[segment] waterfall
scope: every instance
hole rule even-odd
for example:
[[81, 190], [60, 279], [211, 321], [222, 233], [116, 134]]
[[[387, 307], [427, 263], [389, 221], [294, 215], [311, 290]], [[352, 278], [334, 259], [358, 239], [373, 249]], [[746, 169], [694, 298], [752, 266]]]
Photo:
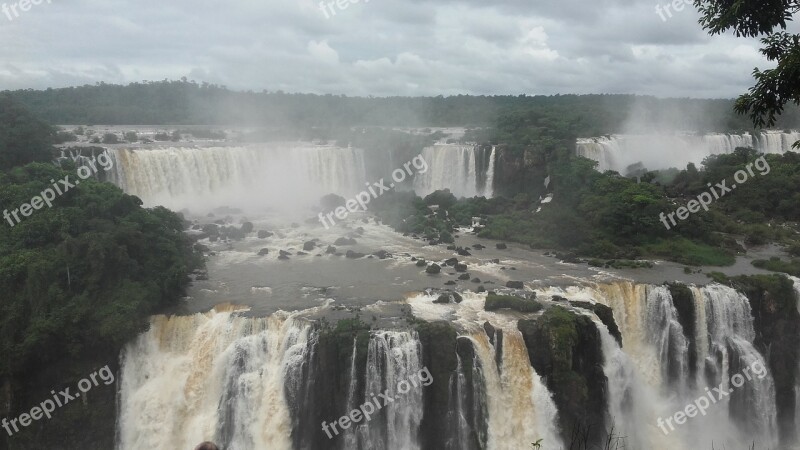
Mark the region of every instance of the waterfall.
[[457, 197], [491, 196], [493, 192], [494, 172], [496, 152], [493, 147], [486, 162], [486, 149], [479, 146], [469, 145], [443, 144], [436, 144], [423, 150], [422, 154], [429, 167], [428, 172], [417, 174], [414, 184], [414, 189], [417, 194], [424, 197], [437, 190], [448, 189]]
[[751, 308], [747, 297], [731, 288], [716, 284], [700, 289], [705, 299], [705, 312], [710, 340], [709, 345], [709, 355], [706, 359], [706, 371], [708, 384], [715, 386], [719, 384], [725, 389], [732, 392], [730, 396], [721, 399], [730, 405], [730, 412], [743, 415], [733, 419], [746, 435], [752, 435], [762, 437], [761, 445], [766, 447], [773, 446], [777, 443], [775, 388], [771, 373], [762, 378], [754, 377], [741, 387], [731, 387], [731, 377], [742, 372], [744, 368], [759, 364], [765, 368], [769, 367], [764, 358], [754, 347], [755, 333]]
[[293, 365], [302, 364], [307, 357], [310, 328], [290, 318], [277, 315], [263, 319], [242, 318], [229, 312], [213, 312], [184, 317], [154, 316], [149, 330], [127, 346], [123, 352], [121, 365], [119, 435], [118, 449], [122, 450], [191, 448], [204, 439], [214, 440], [229, 450], [244, 450], [256, 448], [291, 448], [291, 421], [284, 394], [285, 375]]
[[422, 371], [421, 352], [421, 345], [415, 332], [397, 331], [380, 331], [373, 333], [370, 339], [367, 360], [365, 389], [362, 397], [364, 402], [375, 401], [382, 402], [377, 394], [384, 393], [395, 400], [388, 404], [370, 421], [358, 425], [356, 431], [356, 446], [345, 447], [349, 449], [378, 450], [411, 450], [419, 448], [418, 434], [423, 412], [422, 386], [410, 386], [405, 393], [400, 387], [401, 382], [408, 383]]
[[469, 337], [473, 344], [476, 356], [482, 365], [486, 391], [488, 415], [488, 444], [486, 448], [500, 450], [514, 450], [522, 448], [529, 448], [530, 444], [541, 439], [542, 449], [555, 450], [564, 448], [558, 433], [556, 406], [548, 390], [532, 367], [521, 333], [515, 330], [504, 330], [501, 364], [497, 365], [496, 350], [483, 331], [478, 331]]
[[682, 327], [678, 319], [678, 314], [669, 291], [665, 286], [650, 287], [647, 298], [646, 317], [646, 327], [649, 332], [650, 340], [656, 350], [661, 368], [664, 386], [682, 387], [686, 381], [686, 377], [688, 373], [689, 346]]
[[[792, 144], [800, 140], [800, 132], [794, 131], [788, 132], [771, 130], [753, 134], [722, 134], [716, 133], [701, 135], [658, 134], [638, 135], [616, 135], [604, 137], [577, 139], [576, 154], [597, 161], [599, 171], [613, 170], [625, 175], [629, 166], [641, 163], [648, 169], [655, 170], [673, 167], [683, 168], [687, 163], [701, 164], [704, 158], [711, 155], [732, 153], [737, 147], [751, 147], [762, 153], [784, 153], [792, 150]], [[675, 160], [674, 155], [678, 155], [679, 159]], [[671, 155], [668, 160], [664, 155]]]
[[[652, 448], [657, 449], [729, 447], [756, 440], [756, 448], [775, 448], [777, 441], [775, 387], [765, 359], [752, 344], [755, 338], [752, 312], [747, 298], [733, 289], [718, 285], [692, 288], [695, 322], [694, 340], [698, 355], [697, 379], [691, 379], [687, 355], [689, 338], [680, 324], [672, 298], [667, 287], [639, 285], [628, 282], [619, 282], [587, 290], [580, 295], [610, 306], [623, 338], [623, 348], [619, 346], [599, 323], [606, 363], [604, 371], [609, 381], [609, 413], [626, 443], [634, 448]], [[658, 420], [668, 418], [719, 386], [733, 392], [712, 404], [705, 415], [698, 415], [673, 429], [657, 427]], [[731, 377], [759, 363], [765, 368], [763, 374], [746, 379], [741, 387], [731, 386]]]
[[113, 171], [108, 178], [128, 193], [139, 196], [149, 206], [160, 204], [177, 209], [197, 206], [272, 207], [289, 206], [317, 201], [322, 195], [334, 193], [348, 197], [361, 190], [367, 178], [363, 150], [293, 143], [289, 144], [270, 144], [245, 146], [195, 148], [191, 147], [164, 147], [148, 149], [109, 149], [114, 162]]

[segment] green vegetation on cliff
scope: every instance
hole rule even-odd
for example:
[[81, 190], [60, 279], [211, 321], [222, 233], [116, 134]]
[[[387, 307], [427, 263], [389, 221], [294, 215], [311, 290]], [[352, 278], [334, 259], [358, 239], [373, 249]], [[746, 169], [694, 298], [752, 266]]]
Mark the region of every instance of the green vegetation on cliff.
[[[0, 307], [0, 406], [0, 415], [13, 417], [50, 396], [50, 390], [70, 384], [106, 365], [116, 370], [121, 347], [149, 327], [149, 316], [177, 304], [189, 282], [188, 274], [203, 262], [193, 251], [190, 240], [183, 232], [183, 218], [163, 208], [145, 209], [137, 197], [126, 195], [118, 187], [90, 179], [80, 181], [73, 167], [59, 168], [50, 163], [30, 162], [50, 159], [53, 130], [14, 104], [8, 109], [0, 108], [0, 157], [7, 170], [0, 173], [0, 209], [14, 211], [66, 176], [74, 185], [53, 201], [52, 207], [42, 207], [13, 225], [5, 218], [0, 225], [0, 292], [4, 293]], [[38, 422], [10, 438], [3, 436], [10, 448], [108, 448], [113, 447], [115, 391], [111, 388], [91, 393], [94, 398], [69, 404], [46, 422]], [[0, 96], [0, 104], [8, 101]]]

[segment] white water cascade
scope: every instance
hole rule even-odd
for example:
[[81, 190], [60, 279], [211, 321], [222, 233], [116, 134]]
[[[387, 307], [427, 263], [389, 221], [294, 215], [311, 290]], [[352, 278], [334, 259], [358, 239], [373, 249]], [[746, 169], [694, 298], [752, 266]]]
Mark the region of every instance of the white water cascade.
[[153, 317], [150, 330], [128, 345], [123, 353], [121, 368], [118, 443], [118, 450], [159, 449], [163, 450], [188, 449], [204, 439], [214, 439], [227, 450], [248, 450], [256, 448], [291, 449], [291, 421], [284, 394], [285, 376], [294, 365], [302, 364], [307, 355], [310, 327], [285, 316], [277, 315], [262, 319], [243, 318], [228, 312], [213, 312], [184, 317]]
[[167, 147], [147, 149], [109, 149], [115, 164], [108, 178], [128, 193], [141, 197], [147, 206], [163, 205], [171, 208], [229, 206], [241, 208], [290, 207], [315, 203], [322, 196], [332, 192], [347, 197], [361, 190], [367, 178], [363, 151], [355, 148], [344, 148], [297, 143], [243, 146], [198, 148], [192, 147]]
[[457, 197], [492, 196], [493, 192], [494, 175], [496, 152], [493, 147], [487, 156], [487, 149], [471, 145], [437, 144], [423, 150], [422, 154], [429, 167], [427, 172], [417, 174], [414, 184], [414, 189], [417, 194], [423, 197], [437, 190], [448, 189]]
[[547, 388], [532, 367], [521, 333], [515, 330], [505, 330], [500, 366], [496, 358], [497, 350], [482, 330], [469, 337], [473, 344], [477, 358], [483, 368], [484, 382], [486, 392], [488, 415], [488, 439], [487, 448], [495, 450], [513, 450], [529, 447], [531, 443], [542, 439], [541, 445], [543, 450], [559, 450], [564, 448], [557, 430], [557, 412], [555, 404]]
[[[632, 448], [650, 448], [660, 450], [679, 448], [732, 448], [744, 442], [756, 441], [756, 448], [775, 448], [777, 441], [775, 394], [774, 383], [763, 356], [754, 348], [755, 331], [749, 302], [745, 296], [728, 287], [716, 285], [692, 289], [695, 318], [695, 341], [698, 363], [696, 380], [690, 377], [688, 337], [679, 322], [671, 294], [666, 287], [619, 282], [580, 292], [582, 298], [588, 298], [611, 307], [623, 341], [622, 349], [600, 324], [605, 360], [604, 370], [609, 382], [609, 413], [617, 432]], [[733, 392], [711, 404], [705, 415], [698, 415], [682, 424], [676, 424], [672, 416], [719, 386]], [[758, 363], [765, 369], [759, 377], [752, 373], [739, 388], [731, 384], [731, 377]], [[672, 421], [673, 429], [664, 421], [669, 417]]]
[[365, 391], [362, 396], [353, 396], [364, 400], [352, 402], [352, 409], [356, 409], [358, 405], [372, 401], [382, 392], [395, 400], [386, 405], [378, 417], [358, 425], [349, 441], [355, 445], [344, 448], [359, 450], [413, 450], [419, 448], [418, 433], [423, 411], [422, 386], [409, 386], [413, 381], [419, 383], [419, 373], [422, 368], [421, 355], [421, 345], [415, 332], [399, 331], [380, 331], [372, 334], [369, 344], [367, 359]]
[[711, 155], [732, 153], [737, 147], [751, 147], [762, 153], [784, 153], [792, 149], [792, 144], [800, 140], [800, 132], [768, 131], [756, 134], [709, 134], [697, 136], [691, 135], [615, 135], [604, 137], [577, 139], [577, 155], [598, 161], [598, 171], [613, 170], [625, 174], [629, 166], [640, 162], [649, 170], [666, 169], [672, 167], [683, 168], [689, 163], [701, 164], [704, 158]]

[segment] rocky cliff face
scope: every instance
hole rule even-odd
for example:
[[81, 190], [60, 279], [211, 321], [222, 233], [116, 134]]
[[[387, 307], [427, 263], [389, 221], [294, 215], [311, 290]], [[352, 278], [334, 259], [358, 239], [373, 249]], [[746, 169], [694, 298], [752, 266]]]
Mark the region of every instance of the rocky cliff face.
[[586, 439], [590, 445], [598, 444], [602, 441], [606, 427], [605, 418], [608, 403], [606, 392], [607, 379], [603, 371], [603, 358], [600, 333], [590, 318], [576, 314], [560, 307], [554, 307], [546, 311], [537, 321], [521, 320], [517, 326], [523, 335], [532, 365], [539, 375], [543, 377], [547, 386], [553, 394], [554, 400], [558, 408], [562, 436], [565, 442], [575, 442], [571, 435], [573, 431], [579, 428], [588, 432]]

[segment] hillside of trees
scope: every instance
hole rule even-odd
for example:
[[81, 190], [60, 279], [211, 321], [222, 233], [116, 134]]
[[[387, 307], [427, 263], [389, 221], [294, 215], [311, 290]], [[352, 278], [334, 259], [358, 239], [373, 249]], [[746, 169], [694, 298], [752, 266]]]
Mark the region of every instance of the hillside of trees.
[[[6, 91], [5, 93], [27, 107], [33, 114], [50, 123], [77, 125], [244, 125], [279, 128], [375, 126], [441, 127], [453, 126], [480, 127], [493, 125], [499, 115], [515, 116], [522, 111], [529, 120], [526, 127], [555, 129], [574, 135], [586, 137], [623, 132], [632, 112], [642, 121], [684, 130], [724, 132], [753, 129], [748, 119], [733, 113], [734, 100], [660, 99], [652, 97], [626, 95], [480, 96], [363, 98], [334, 95], [295, 94], [279, 92], [236, 92], [224, 87], [205, 83], [200, 84], [185, 80], [133, 83], [126, 86], [105, 84], [55, 89]], [[797, 108], [788, 108], [777, 124], [777, 128], [797, 126], [800, 122]]]
[[[177, 304], [188, 285], [190, 272], [203, 264], [185, 233], [182, 217], [164, 208], [144, 209], [139, 198], [125, 194], [116, 186], [87, 178], [54, 199], [51, 207], [44, 206], [15, 224], [5, 219], [0, 225], [0, 355], [0, 416], [14, 418], [50, 396], [50, 390], [73, 386], [80, 379], [106, 365], [116, 372], [121, 347], [149, 327], [149, 316]], [[54, 130], [11, 99], [0, 95], [0, 211], [13, 211], [51, 187], [54, 180], [79, 179], [73, 166], [58, 167], [52, 163]], [[113, 448], [116, 391], [110, 387], [92, 392], [91, 408], [86, 402], [71, 402], [46, 422], [37, 422], [13, 436], [14, 448]], [[1, 433], [0, 448], [7, 448], [7, 433]]]

